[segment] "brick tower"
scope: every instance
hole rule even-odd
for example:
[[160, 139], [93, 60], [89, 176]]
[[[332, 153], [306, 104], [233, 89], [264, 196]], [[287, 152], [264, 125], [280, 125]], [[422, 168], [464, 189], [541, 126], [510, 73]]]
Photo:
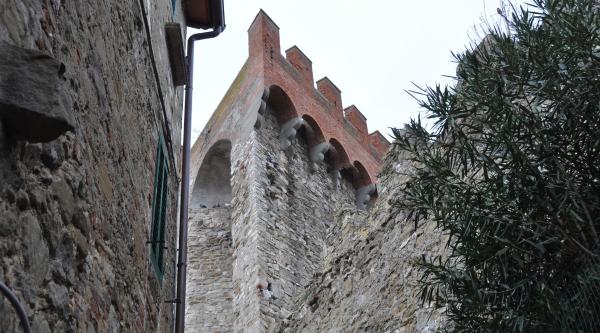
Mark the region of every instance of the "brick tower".
[[389, 143], [378, 131], [369, 134], [365, 116], [353, 105], [343, 108], [340, 89], [327, 77], [318, 80], [314, 87], [311, 61], [296, 45], [285, 51], [285, 58], [280, 52], [279, 27], [261, 10], [249, 28], [249, 57], [209, 121], [192, 149], [192, 173], [189, 233], [189, 256], [186, 329], [195, 332], [233, 331], [265, 332], [280, 320], [290, 315], [295, 298], [303, 291], [313, 274], [320, 270], [327, 253], [334, 245], [328, 235], [337, 212], [341, 210], [368, 210], [377, 196], [377, 175]]

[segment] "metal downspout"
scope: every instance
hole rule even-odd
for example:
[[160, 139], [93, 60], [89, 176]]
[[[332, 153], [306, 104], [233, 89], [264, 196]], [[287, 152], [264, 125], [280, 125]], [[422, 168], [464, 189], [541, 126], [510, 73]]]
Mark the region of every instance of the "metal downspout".
[[181, 192], [179, 232], [177, 273], [176, 316], [176, 323], [175, 332], [180, 333], [184, 333], [185, 311], [186, 279], [187, 257], [188, 219], [189, 197], [189, 174], [191, 134], [192, 101], [193, 79], [194, 45], [196, 41], [213, 38], [217, 36], [222, 32], [224, 27], [220, 26], [209, 32], [199, 33], [193, 35], [188, 38], [187, 47], [187, 73], [188, 81], [185, 91], [184, 122], [182, 161], [182, 173]]

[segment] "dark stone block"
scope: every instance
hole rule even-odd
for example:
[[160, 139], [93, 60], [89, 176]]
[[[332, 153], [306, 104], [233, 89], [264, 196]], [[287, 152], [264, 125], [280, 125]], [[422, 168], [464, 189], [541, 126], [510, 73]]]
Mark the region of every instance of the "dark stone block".
[[73, 119], [68, 112], [68, 97], [61, 87], [63, 83], [60, 77], [65, 68], [62, 64], [50, 56], [37, 50], [31, 50], [22, 48], [0, 41], [0, 115], [7, 133], [9, 135], [32, 142], [47, 142], [55, 139], [66, 131], [74, 131]]

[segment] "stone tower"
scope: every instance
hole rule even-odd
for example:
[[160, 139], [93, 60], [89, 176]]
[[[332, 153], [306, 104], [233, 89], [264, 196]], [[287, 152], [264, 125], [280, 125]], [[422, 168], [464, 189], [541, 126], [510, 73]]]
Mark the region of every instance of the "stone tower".
[[321, 270], [328, 256], [336, 245], [330, 235], [334, 220], [339, 211], [367, 211], [377, 198], [377, 176], [389, 143], [379, 132], [369, 133], [365, 116], [353, 105], [343, 108], [340, 89], [327, 77], [318, 80], [314, 86], [311, 60], [296, 46], [285, 51], [285, 58], [280, 52], [279, 27], [261, 10], [249, 28], [249, 57], [193, 147], [189, 237], [188, 290], [186, 300], [186, 329], [191, 332], [222, 332], [226, 331], [265, 332], [292, 313], [294, 299], [302, 293], [315, 273]]

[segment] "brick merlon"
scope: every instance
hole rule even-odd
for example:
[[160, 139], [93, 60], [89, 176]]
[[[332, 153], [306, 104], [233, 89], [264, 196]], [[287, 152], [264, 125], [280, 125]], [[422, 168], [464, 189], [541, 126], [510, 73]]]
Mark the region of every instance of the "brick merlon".
[[341, 122], [344, 120], [342, 101], [341, 95], [341, 91], [328, 77], [324, 77], [316, 82], [317, 89], [334, 107], [335, 111], [334, 118]]
[[389, 148], [391, 144], [379, 131], [375, 131], [372, 133], [368, 135], [370, 145], [382, 156], [386, 153]]
[[361, 113], [355, 105], [352, 105], [344, 109], [344, 114], [346, 119], [358, 132], [360, 139], [361, 143], [368, 145], [369, 142], [368, 137], [368, 133], [367, 120], [365, 116]]
[[260, 9], [253, 21], [248, 29], [248, 32], [250, 32], [257, 22], [262, 21], [267, 22], [279, 31], [279, 27], [270, 17], [263, 9]]
[[249, 38], [250, 57], [252, 58], [262, 53], [263, 58], [272, 57], [276, 54], [278, 57], [280, 54], [280, 43], [279, 28], [269, 16], [261, 9], [255, 18], [248, 30]]
[[313, 87], [313, 79], [312, 62], [297, 46], [293, 46], [285, 51], [287, 60], [300, 74], [304, 80], [307, 87]]

